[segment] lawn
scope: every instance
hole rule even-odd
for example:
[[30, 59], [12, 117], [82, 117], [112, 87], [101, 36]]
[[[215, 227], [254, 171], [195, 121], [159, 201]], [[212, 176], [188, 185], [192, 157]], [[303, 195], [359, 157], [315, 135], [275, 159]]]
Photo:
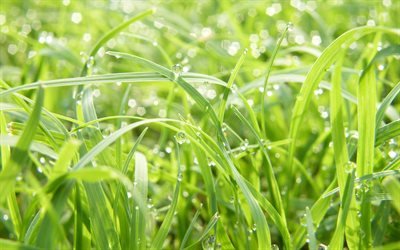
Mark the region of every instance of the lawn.
[[59, 0], [3, 0], [0, 7], [0, 250], [73, 249], [260, 249], [400, 249], [400, 21], [400, 0], [263, 1], [201, 0], [197, 1]]

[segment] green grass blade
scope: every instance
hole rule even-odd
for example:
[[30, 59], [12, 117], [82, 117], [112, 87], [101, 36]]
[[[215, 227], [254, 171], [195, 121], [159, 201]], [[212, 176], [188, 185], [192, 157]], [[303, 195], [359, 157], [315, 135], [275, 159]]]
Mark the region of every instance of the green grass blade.
[[[315, 225], [319, 225], [326, 214], [328, 209], [329, 209], [331, 201], [331, 197], [324, 198], [324, 194], [328, 193], [336, 184], [336, 180], [333, 180], [329, 186], [326, 190], [316, 202], [315, 202], [310, 211]], [[305, 244], [306, 240], [306, 236], [307, 232], [305, 227], [301, 225], [297, 229], [294, 234], [293, 239], [293, 243], [294, 249], [296, 249], [300, 248]]]
[[52, 175], [55, 176], [66, 173], [70, 164], [76, 155], [77, 152], [81, 144], [82, 143], [78, 140], [71, 138], [71, 139], [67, 141], [61, 149], [59, 156], [52, 170]]
[[[359, 240], [357, 229], [359, 225], [357, 213], [357, 208], [353, 194], [348, 194], [346, 187], [346, 179], [348, 179], [348, 168], [352, 171], [353, 162], [349, 161], [349, 154], [347, 150], [344, 123], [344, 119], [343, 110], [344, 110], [341, 85], [342, 83], [342, 79], [341, 75], [342, 73], [343, 53], [336, 63], [332, 78], [332, 89], [330, 93], [331, 120], [332, 132], [332, 139], [334, 151], [334, 157], [338, 182], [339, 190], [344, 190], [340, 192], [340, 197], [342, 204], [346, 204], [346, 197], [353, 197], [351, 204], [351, 208], [348, 216], [347, 210], [344, 210], [344, 205], [340, 208], [337, 226], [331, 241], [333, 248], [339, 248], [343, 247], [343, 232], [346, 231], [346, 238], [349, 245], [353, 246], [358, 244]], [[351, 188], [349, 192], [353, 192], [353, 188]]]
[[380, 105], [377, 112], [376, 117], [376, 126], [379, 128], [384, 116], [385, 112], [394, 99], [399, 95], [400, 91], [400, 82], [398, 82], [395, 86], [384, 99]]
[[4, 250], [41, 250], [44, 248], [40, 248], [23, 244], [23, 243], [15, 241], [4, 239], [0, 239], [0, 248]]
[[180, 249], [183, 250], [185, 248], [186, 242], [187, 242], [189, 237], [191, 233], [194, 228], [195, 225], [194, 224], [196, 223], [201, 211], [203, 204], [200, 204], [200, 208], [198, 209], [194, 215], [192, 220], [187, 230], [181, 243]]
[[137, 152], [135, 155], [135, 178], [134, 194], [139, 200], [144, 201], [140, 204], [134, 204], [140, 209], [132, 208], [133, 214], [134, 212], [133, 218], [137, 218], [131, 226], [131, 229], [135, 228], [136, 230], [133, 231], [134, 235], [134, 244], [136, 244], [137, 249], [145, 249], [147, 241], [146, 240], [146, 220], [148, 220], [147, 202], [148, 190], [148, 177], [147, 162], [146, 157], [142, 154]]
[[383, 181], [383, 185], [386, 190], [390, 193], [393, 198], [392, 201], [392, 203], [394, 207], [400, 215], [400, 201], [399, 197], [400, 183], [396, 178], [392, 176], [387, 176]]
[[98, 40], [91, 50], [89, 54], [89, 58], [87, 60], [84, 64], [81, 74], [81, 76], [82, 76], [86, 75], [88, 68], [88, 61], [96, 55], [99, 49], [111, 39], [124, 29], [128, 27], [131, 24], [145, 17], [154, 13], [154, 9], [150, 9], [142, 12], [129, 19], [111, 30]]
[[381, 246], [372, 248], [374, 249], [372, 250], [398, 250], [400, 247], [400, 242], [393, 242], [395, 243], [391, 243]]
[[288, 249], [292, 249], [293, 248], [291, 238], [286, 222], [284, 221], [279, 213], [273, 206], [265, 197], [264, 195], [263, 195], [250, 185], [248, 185], [254, 197], [259, 201], [260, 205], [267, 213], [270, 217], [273, 222], [276, 226], [281, 234], [286, 248]]
[[[193, 99], [203, 111], [210, 115], [210, 118], [216, 128], [216, 131], [218, 135], [219, 145], [219, 149], [222, 150], [221, 155], [226, 162], [226, 164], [230, 169], [235, 180], [244, 194], [246, 199], [249, 204], [253, 218], [259, 229], [257, 231], [258, 240], [269, 246], [271, 242], [269, 229], [264, 215], [260, 207], [254, 199], [250, 191], [243, 178], [235, 167], [228, 154], [225, 150], [224, 144], [228, 144], [223, 134], [218, 118], [209, 102], [192, 86], [188, 83], [180, 76], [164, 67], [146, 59], [136, 56], [124, 53], [114, 52], [109, 51], [108, 54], [119, 58], [125, 58], [133, 60], [160, 73], [161, 74], [177, 84], [184, 89], [187, 94], [193, 98]], [[259, 245], [261, 250], [263, 246]]]
[[133, 190], [133, 187], [131, 181], [124, 175], [120, 172], [114, 168], [110, 167], [100, 166], [99, 167], [91, 168], [83, 168], [68, 172], [67, 174], [67, 178], [81, 181], [90, 182], [97, 182], [109, 180], [117, 180], [119, 181], [126, 186], [128, 190]]
[[[337, 59], [340, 54], [339, 52], [343, 50], [343, 46], [347, 46], [356, 40], [368, 34], [378, 31], [396, 35], [400, 35], [400, 30], [381, 27], [359, 27], [346, 32], [339, 37], [324, 50], [321, 55], [313, 65], [306, 78], [298, 96], [292, 113], [292, 120], [290, 126], [289, 136], [292, 140], [289, 150], [290, 153], [288, 161], [288, 175], [289, 179], [292, 179], [293, 171], [293, 164], [297, 142], [298, 132], [314, 91], [323, 77], [326, 71]], [[290, 195], [287, 196], [287, 201], [290, 201]]]
[[137, 127], [150, 123], [155, 122], [168, 121], [168, 119], [164, 119], [161, 118], [157, 119], [152, 119], [136, 122], [126, 126], [118, 130], [111, 134], [100, 142], [83, 156], [74, 166], [73, 169], [78, 169], [82, 168], [89, 163], [90, 163], [93, 158], [99, 154], [110, 145], [114, 142], [121, 136], [131, 130]]
[[272, 202], [277, 211], [279, 212], [284, 222], [285, 220], [286, 222], [285, 215], [282, 200], [280, 193], [280, 191], [272, 166], [271, 161], [265, 147], [264, 146], [262, 140], [259, 136], [255, 130], [242, 114], [240, 112], [237, 108], [233, 107], [234, 112], [239, 119], [254, 135], [255, 136], [264, 155], [266, 162], [264, 171], [267, 178], [269, 189], [272, 195]]
[[270, 74], [271, 74], [273, 64], [275, 60], [278, 51], [289, 29], [289, 25], [287, 25], [282, 34], [275, 47], [268, 64], [267, 69], [267, 73], [264, 81], [263, 88], [261, 92], [260, 101], [261, 99], [261, 126], [262, 132], [265, 136], [266, 133], [265, 124], [265, 95], [267, 88], [268, 83]]
[[[0, 92], [0, 97], [4, 97], [9, 95], [20, 91], [27, 90], [35, 89], [41, 86], [48, 88], [62, 87], [73, 86], [86, 85], [92, 83], [100, 84], [120, 82], [140, 83], [153, 82], [169, 82], [169, 79], [155, 72], [130, 72], [128, 73], [116, 73], [100, 75], [94, 75], [90, 76], [60, 79], [35, 82], [10, 88], [4, 91]], [[201, 83], [208, 82], [211, 84], [215, 84], [223, 86], [226, 86], [226, 83], [214, 77], [201, 74], [190, 73], [186, 73], [181, 76], [185, 79], [190, 82], [197, 83]]]
[[339, 212], [338, 217], [336, 228], [331, 240], [329, 247], [333, 249], [339, 249], [343, 248], [344, 240], [344, 233], [346, 229], [346, 238], [349, 243], [347, 244], [356, 244], [355, 240], [359, 240], [359, 237], [354, 237], [355, 229], [353, 227], [357, 225], [349, 225], [346, 223], [354, 223], [354, 218], [349, 218], [348, 220], [348, 215], [351, 209], [351, 205], [353, 197], [354, 189], [355, 168], [348, 170], [352, 172], [347, 174], [346, 182], [342, 192], [341, 207]]
[[35, 105], [33, 109], [30, 117], [22, 134], [19, 139], [15, 148], [11, 153], [10, 160], [7, 165], [0, 174], [0, 189], [4, 191], [2, 193], [0, 196], [0, 203], [9, 196], [9, 195], [14, 189], [15, 179], [18, 174], [21, 171], [28, 160], [28, 152], [33, 139], [39, 124], [41, 112], [41, 109], [43, 105], [44, 96], [44, 92], [43, 88], [39, 88]]
[[226, 88], [223, 93], [223, 96], [221, 101], [220, 106], [218, 117], [221, 125], [224, 119], [224, 115], [226, 108], [226, 103], [230, 92], [240, 68], [244, 61], [247, 54], [247, 49], [244, 50], [244, 51], [237, 62], [229, 78]]
[[317, 242], [315, 234], [315, 228], [314, 228], [312, 215], [309, 208], [307, 206], [306, 209], [306, 220], [308, 239], [309, 249], [312, 250], [317, 250]]
[[[374, 160], [375, 140], [376, 103], [376, 81], [374, 68], [369, 64], [361, 76], [358, 93], [358, 129], [359, 137], [357, 151], [357, 175], [362, 176], [373, 173]], [[364, 200], [367, 194], [364, 190], [362, 194], [361, 211], [362, 216], [360, 221], [361, 229], [366, 234], [362, 241], [362, 246], [365, 248], [371, 248], [371, 240], [370, 205], [368, 205], [368, 201]]]
[[163, 222], [160, 227], [160, 228], [152, 241], [151, 248], [156, 249], [161, 249], [170, 229], [172, 222], [177, 206], [179, 198], [180, 193], [180, 189], [182, 180], [182, 176], [180, 164], [179, 148], [179, 144], [175, 141], [176, 156], [178, 168], [178, 173], [177, 180], [174, 193], [172, 199], [171, 205]]
[[189, 249], [193, 247], [203, 240], [212, 229], [214, 226], [218, 221], [219, 217], [218, 213], [216, 213], [211, 219], [205, 228], [202, 234], [197, 241], [193, 243], [189, 246], [183, 249]]
[[400, 134], [400, 120], [396, 120], [378, 129], [376, 133], [375, 147], [377, 147], [379, 146], [386, 141], [390, 139], [398, 137]]

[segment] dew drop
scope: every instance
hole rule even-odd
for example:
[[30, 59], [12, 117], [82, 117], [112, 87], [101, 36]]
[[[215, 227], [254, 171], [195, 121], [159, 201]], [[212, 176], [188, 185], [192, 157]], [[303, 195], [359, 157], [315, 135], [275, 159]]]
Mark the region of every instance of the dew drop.
[[287, 28], [289, 32], [293, 31], [293, 23], [292, 22], [288, 22], [287, 27]]
[[39, 161], [41, 164], [45, 164], [46, 163], [46, 159], [43, 157], [41, 157], [40, 156]]
[[82, 14], [78, 12], [73, 12], [71, 15], [71, 21], [76, 24], [79, 24], [82, 20]]
[[175, 64], [172, 68], [175, 78], [177, 78], [182, 74], [183, 68], [181, 64]]
[[388, 152], [388, 156], [392, 159], [394, 159], [397, 155], [397, 153], [393, 150], [392, 150]]
[[307, 226], [307, 223], [306, 214], [305, 214], [301, 217], [300, 222], [302, 226]]
[[175, 138], [179, 145], [180, 144], [181, 144], [185, 143], [187, 138], [186, 137], [186, 133], [182, 131], [179, 131], [175, 136]]
[[128, 105], [130, 108], [134, 108], [137, 104], [136, 100], [134, 99], [129, 99], [128, 104]]
[[249, 144], [247, 137], [245, 140], [241, 142], [240, 148], [242, 151], [246, 151]]
[[327, 250], [328, 248], [326, 245], [322, 244], [321, 243], [318, 247], [318, 250]]
[[177, 178], [178, 182], [181, 182], [183, 180], [183, 176], [181, 172], [179, 173], [178, 174]]
[[210, 160], [208, 164], [210, 167], [215, 167], [216, 165], [214, 161]]
[[352, 161], [348, 161], [345, 165], [344, 168], [345, 172], [349, 174], [351, 174], [352, 173], [355, 168], [356, 170], [357, 165], [353, 162]]
[[271, 249], [272, 250], [279, 250], [279, 246], [275, 244], [272, 244]]
[[94, 64], [94, 57], [92, 56], [90, 56], [87, 61], [86, 65], [88, 69], [92, 68]]

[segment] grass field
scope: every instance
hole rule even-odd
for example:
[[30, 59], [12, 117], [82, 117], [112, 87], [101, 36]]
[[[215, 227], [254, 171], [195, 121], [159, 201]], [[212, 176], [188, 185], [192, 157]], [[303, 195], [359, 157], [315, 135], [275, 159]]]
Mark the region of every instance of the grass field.
[[395, 0], [261, 1], [153, 1], [3, 0], [0, 4], [0, 250], [25, 249], [260, 249], [400, 249], [400, 21], [400, 2]]

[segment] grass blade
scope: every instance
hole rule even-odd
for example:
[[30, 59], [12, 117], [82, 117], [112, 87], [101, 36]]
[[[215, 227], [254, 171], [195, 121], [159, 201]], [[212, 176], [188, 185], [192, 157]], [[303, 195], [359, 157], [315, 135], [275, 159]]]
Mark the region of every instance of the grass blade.
[[[307, 76], [298, 96], [292, 113], [292, 120], [290, 125], [289, 136], [292, 140], [289, 148], [288, 171], [288, 175], [289, 179], [292, 179], [293, 171], [293, 165], [299, 129], [311, 99], [313, 91], [314, 91], [324, 75], [326, 71], [337, 59], [340, 54], [339, 52], [343, 50], [343, 46], [347, 46], [356, 40], [368, 34], [378, 31], [396, 35], [400, 35], [400, 30], [381, 27], [359, 27], [346, 32], [339, 37], [324, 50], [321, 55], [313, 65]], [[289, 194], [287, 197], [287, 206], [289, 206], [290, 196]]]
[[314, 228], [312, 215], [309, 208], [307, 206], [306, 208], [306, 219], [307, 229], [309, 248], [311, 250], [316, 250], [317, 248], [317, 242], [315, 234], [315, 230]]
[[21, 171], [28, 160], [28, 152], [39, 124], [41, 112], [41, 109], [43, 105], [44, 96], [44, 92], [43, 88], [39, 88], [36, 101], [30, 117], [22, 134], [19, 139], [15, 148], [11, 153], [10, 160], [7, 165], [0, 174], [0, 189], [4, 191], [2, 193], [0, 196], [0, 203], [9, 196], [9, 194], [13, 192], [15, 183], [15, 179]]
[[226, 103], [231, 89], [233, 85], [237, 75], [240, 69], [241, 65], [242, 65], [247, 54], [247, 50], [246, 48], [237, 62], [234, 69], [233, 70], [228, 81], [226, 88], [224, 91], [222, 99], [220, 105], [219, 113], [218, 117], [221, 125], [224, 119], [224, 115], [226, 108]]
[[191, 232], [192, 232], [193, 228], [194, 228], [194, 224], [195, 224], [200, 214], [201, 210], [203, 206], [202, 204], [201, 204], [199, 209], [198, 209], [193, 217], [193, 218], [189, 226], [181, 243], [180, 249], [183, 250], [185, 248], [186, 242], [187, 242]]
[[88, 61], [96, 55], [99, 49], [111, 39], [124, 29], [126, 28], [131, 24], [145, 17], [154, 13], [154, 9], [150, 9], [142, 12], [129, 19], [111, 30], [107, 33], [101, 38], [99, 39], [90, 52], [88, 58], [84, 64], [81, 74], [81, 76], [87, 75], [86, 74], [88, 69]]
[[182, 178], [180, 163], [179, 149], [179, 145], [175, 140], [176, 155], [178, 167], [178, 173], [177, 180], [174, 193], [173, 196], [170, 209], [169, 209], [165, 218], [160, 228], [157, 233], [152, 242], [151, 248], [156, 249], [161, 249], [170, 229], [172, 222], [176, 209], [178, 203]]

